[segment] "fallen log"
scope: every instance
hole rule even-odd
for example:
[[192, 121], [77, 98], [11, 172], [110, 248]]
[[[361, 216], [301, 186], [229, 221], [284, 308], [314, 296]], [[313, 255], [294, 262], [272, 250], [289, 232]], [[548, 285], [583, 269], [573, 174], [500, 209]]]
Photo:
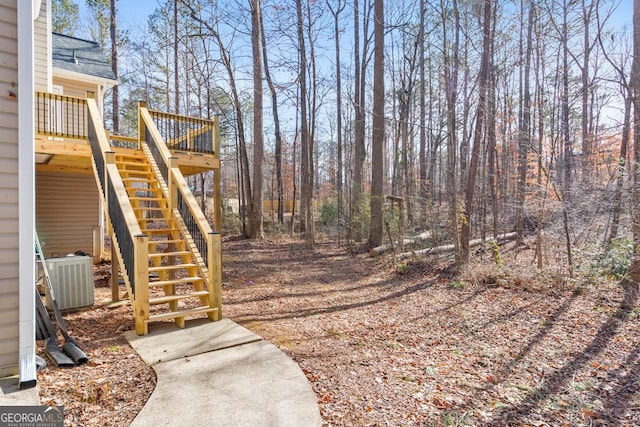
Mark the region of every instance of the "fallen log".
[[[402, 241], [404, 246], [415, 244], [421, 241], [429, 239], [431, 236], [431, 231], [427, 231], [415, 236], [410, 238], [406, 238]], [[370, 249], [370, 256], [374, 257], [381, 254], [393, 249], [394, 245], [399, 246], [399, 242], [395, 242], [392, 244], [386, 244]]]
[[[397, 260], [402, 260], [410, 257], [415, 255], [419, 256], [424, 255], [434, 255], [452, 251], [456, 248], [452, 243], [447, 245], [439, 246], [415, 251], [405, 252], [397, 255]], [[484, 242], [495, 241], [498, 243], [514, 240], [517, 233], [513, 232], [500, 235], [495, 239], [488, 239], [484, 240]], [[481, 239], [474, 239], [469, 242], [469, 248], [474, 247], [483, 244], [483, 240]]]

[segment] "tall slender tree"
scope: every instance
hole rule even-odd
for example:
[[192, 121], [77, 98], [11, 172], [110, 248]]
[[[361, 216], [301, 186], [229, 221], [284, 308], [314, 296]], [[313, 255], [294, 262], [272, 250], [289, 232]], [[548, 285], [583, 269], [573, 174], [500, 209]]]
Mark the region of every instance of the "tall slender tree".
[[342, 136], [343, 132], [342, 127], [342, 87], [340, 49], [340, 25], [339, 19], [340, 13], [346, 8], [346, 1], [338, 0], [337, 4], [333, 6], [331, 1], [327, 0], [327, 5], [332, 14], [334, 21], [335, 54], [336, 62], [335, 66], [336, 74], [336, 97], [337, 143], [336, 149], [337, 153], [336, 178], [337, 204], [338, 215], [340, 218], [344, 214], [343, 197], [343, 140]]
[[[518, 169], [516, 222], [515, 226], [516, 234], [516, 240], [518, 245], [524, 245], [525, 204], [528, 161], [528, 155], [531, 143], [530, 121], [531, 113], [530, 74], [531, 65], [533, 24], [534, 18], [534, 2], [528, 2], [529, 10], [527, 21], [526, 37], [520, 43], [526, 43], [526, 47], [522, 53], [524, 57], [522, 59], [523, 65], [521, 82], [522, 88], [522, 99], [519, 117], [518, 134]], [[522, 12], [521, 12], [524, 17], [524, 2], [521, 2]]]
[[458, 149], [457, 126], [457, 108], [459, 57], [458, 52], [460, 32], [459, 10], [457, 0], [453, 0], [452, 4], [453, 26], [453, 40], [450, 39], [448, 30], [450, 25], [443, 0], [440, 3], [441, 10], [443, 66], [446, 103], [447, 153], [447, 166], [446, 170], [447, 180], [447, 188], [449, 196], [449, 218], [456, 256], [456, 265], [464, 264], [460, 246], [460, 235], [458, 231], [459, 222], [458, 213], [457, 157]]
[[296, 0], [297, 26], [299, 65], [298, 81], [300, 100], [299, 99], [300, 111], [301, 171], [301, 200], [304, 200], [300, 207], [305, 209], [300, 213], [304, 218], [305, 243], [309, 249], [314, 245], [315, 235], [313, 216], [313, 206], [312, 202], [313, 188], [312, 182], [313, 172], [311, 169], [313, 153], [311, 149], [308, 121], [307, 101], [307, 81], [306, 77], [307, 69], [307, 62], [304, 33], [304, 21], [302, 11], [302, 0]]
[[383, 205], [384, 163], [383, 159], [385, 127], [384, 112], [384, 6], [383, 0], [374, 0], [374, 37], [373, 116], [372, 151], [372, 172], [370, 207], [371, 213], [371, 220], [369, 240], [369, 246], [374, 247], [382, 245], [383, 229]]
[[476, 113], [476, 119], [472, 150], [467, 178], [464, 205], [464, 219], [461, 225], [461, 252], [459, 260], [463, 263], [469, 262], [469, 243], [471, 235], [472, 212], [474, 200], [475, 187], [484, 129], [484, 122], [486, 106], [486, 93], [489, 70], [489, 59], [491, 44], [491, 38], [492, 4], [493, 0], [484, 0], [483, 29], [483, 46], [480, 69], [479, 80], [479, 98]]
[[263, 168], [264, 146], [263, 115], [263, 98], [261, 42], [261, 0], [249, 0], [251, 11], [251, 34], [253, 61], [253, 172], [252, 193], [250, 202], [249, 217], [249, 237], [255, 239], [263, 239]]
[[262, 52], [264, 67], [265, 78], [267, 82], [271, 95], [272, 108], [274, 127], [275, 147], [274, 158], [276, 173], [277, 195], [277, 216], [279, 224], [284, 224], [284, 194], [282, 168], [282, 145], [283, 143], [280, 125], [278, 102], [278, 93], [271, 75], [268, 57], [266, 34], [263, 21], [263, 16], [261, 13], [261, 24], [260, 28], [261, 32]]
[[640, 0], [634, 0], [633, 5], [633, 57], [631, 77], [631, 83], [633, 90], [634, 112], [634, 135], [633, 139], [634, 143], [632, 171], [633, 175], [633, 198], [631, 214], [632, 219], [633, 243], [632, 261], [630, 269], [630, 278], [635, 283], [636, 287], [640, 286]]
[[[111, 68], [116, 79], [119, 79], [118, 54], [118, 40], [117, 17], [117, 0], [110, 0], [110, 27], [111, 49]], [[117, 135], [120, 131], [120, 116], [119, 85], [117, 85], [112, 88], [112, 109], [113, 131]]]

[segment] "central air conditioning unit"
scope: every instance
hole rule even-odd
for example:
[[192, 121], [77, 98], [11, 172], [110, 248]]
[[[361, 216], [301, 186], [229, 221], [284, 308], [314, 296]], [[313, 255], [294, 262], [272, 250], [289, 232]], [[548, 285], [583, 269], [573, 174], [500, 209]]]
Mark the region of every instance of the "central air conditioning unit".
[[[88, 256], [67, 256], [69, 257], [52, 258], [46, 259], [47, 267], [49, 273], [54, 294], [60, 310], [68, 310], [94, 305], [94, 290], [92, 258]], [[45, 287], [46, 305], [48, 309], [53, 309], [53, 305], [51, 301], [51, 296], [48, 287]]]

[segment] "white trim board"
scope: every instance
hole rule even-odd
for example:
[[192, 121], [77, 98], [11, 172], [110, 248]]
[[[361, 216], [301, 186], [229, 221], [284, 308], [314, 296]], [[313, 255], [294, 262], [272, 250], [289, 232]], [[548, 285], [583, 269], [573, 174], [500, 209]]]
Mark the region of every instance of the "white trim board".
[[38, 2], [23, 1], [19, 0], [17, 4], [18, 51], [18, 132], [19, 194], [18, 198], [19, 208], [19, 317], [19, 374], [21, 387], [35, 386], [36, 380], [35, 345], [35, 299], [34, 286], [35, 282], [33, 234], [35, 219], [34, 203], [35, 195], [35, 164], [33, 144], [34, 136], [34, 18], [37, 14], [34, 9]]

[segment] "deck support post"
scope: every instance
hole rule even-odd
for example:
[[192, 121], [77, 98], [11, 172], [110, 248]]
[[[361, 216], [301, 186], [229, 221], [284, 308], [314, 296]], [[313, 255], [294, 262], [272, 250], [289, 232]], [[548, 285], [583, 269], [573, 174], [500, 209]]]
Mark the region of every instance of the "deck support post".
[[209, 275], [208, 279], [209, 293], [209, 301], [210, 307], [217, 308], [215, 312], [210, 313], [209, 318], [214, 321], [222, 320], [221, 286], [222, 284], [222, 255], [221, 234], [218, 232], [213, 232], [208, 234], [207, 238], [208, 250], [208, 258], [207, 262]]
[[136, 335], [146, 335], [148, 332], [149, 308], [148, 266], [148, 235], [136, 235], [134, 238], [134, 272], [135, 282], [134, 297], [135, 303], [134, 307], [135, 325]]

